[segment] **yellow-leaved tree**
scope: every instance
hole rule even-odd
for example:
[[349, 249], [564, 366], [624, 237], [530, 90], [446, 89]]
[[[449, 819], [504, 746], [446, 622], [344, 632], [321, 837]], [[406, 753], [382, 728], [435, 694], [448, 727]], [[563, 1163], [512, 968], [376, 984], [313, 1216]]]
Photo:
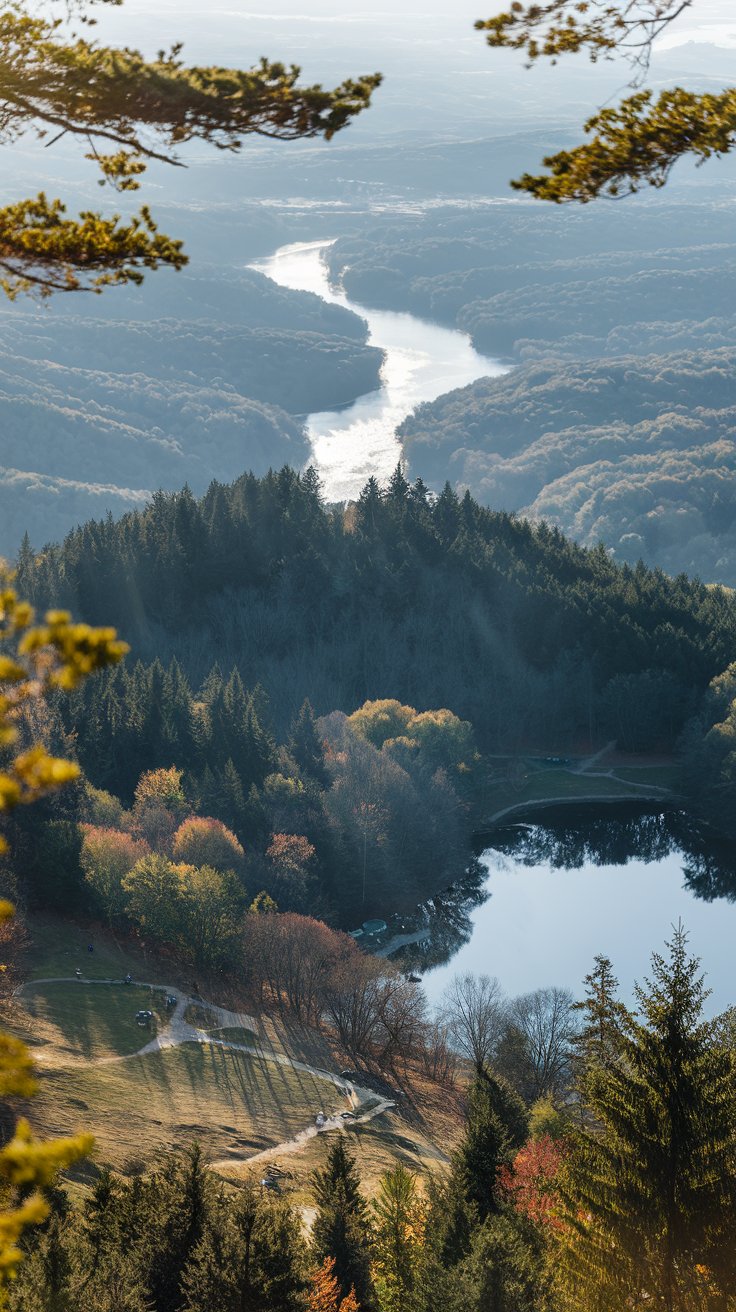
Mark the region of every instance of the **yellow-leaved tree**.
[[[128, 649], [117, 637], [115, 630], [74, 623], [66, 611], [48, 612], [42, 623], [36, 623], [32, 608], [17, 597], [11, 571], [0, 560], [0, 816], [18, 805], [26, 804], [78, 777], [79, 769], [73, 761], [53, 757], [39, 744], [21, 749], [18, 724], [25, 707], [54, 690], [70, 691], [95, 670], [119, 661]], [[34, 1139], [27, 1121], [19, 1119], [13, 1138], [0, 1149], [0, 1309], [5, 1305], [7, 1285], [20, 1259], [19, 1239], [25, 1227], [42, 1222], [49, 1212], [42, 1188], [52, 1182], [58, 1170], [89, 1153], [93, 1139], [88, 1135], [42, 1142]], [[34, 1092], [33, 1065], [25, 1044], [0, 1030], [0, 1097], [28, 1097]], [[6, 921], [15, 911], [10, 902], [0, 901], [0, 920]], [[0, 853], [7, 851], [7, 842], [0, 834]]]

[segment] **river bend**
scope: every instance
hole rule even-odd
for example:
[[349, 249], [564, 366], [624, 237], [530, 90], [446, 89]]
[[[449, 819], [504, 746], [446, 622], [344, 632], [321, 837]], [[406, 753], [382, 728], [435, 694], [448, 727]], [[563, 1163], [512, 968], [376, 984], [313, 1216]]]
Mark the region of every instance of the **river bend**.
[[316, 293], [326, 301], [343, 306], [368, 321], [370, 344], [385, 351], [381, 387], [339, 410], [309, 414], [305, 424], [313, 452], [313, 462], [322, 479], [327, 501], [354, 499], [372, 474], [384, 483], [402, 456], [395, 430], [414, 407], [485, 376], [501, 376], [510, 366], [476, 352], [467, 334], [422, 320], [409, 313], [375, 310], [350, 301], [340, 290], [331, 287], [322, 254], [333, 242], [326, 240], [292, 244], [279, 248], [272, 256], [249, 265], [283, 287]]

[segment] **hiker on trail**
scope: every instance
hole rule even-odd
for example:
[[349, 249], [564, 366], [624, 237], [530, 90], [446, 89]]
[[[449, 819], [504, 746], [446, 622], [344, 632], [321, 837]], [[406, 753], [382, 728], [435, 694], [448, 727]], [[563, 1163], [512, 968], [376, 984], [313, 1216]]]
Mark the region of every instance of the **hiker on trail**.
[[82, 973], [81, 968], [77, 967], [75, 973], [77, 979], [81, 979], [82, 975]]
[[93, 953], [94, 951], [94, 947], [92, 943], [89, 943], [87, 949], [88, 953]]
[[124, 982], [126, 985], [130, 985], [132, 982], [132, 977], [130, 973], [128, 973], [125, 977]]

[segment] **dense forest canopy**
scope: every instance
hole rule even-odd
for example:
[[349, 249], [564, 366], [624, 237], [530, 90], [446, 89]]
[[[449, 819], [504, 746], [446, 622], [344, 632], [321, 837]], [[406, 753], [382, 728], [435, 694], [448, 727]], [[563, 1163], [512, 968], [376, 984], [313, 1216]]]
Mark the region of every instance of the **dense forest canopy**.
[[439, 496], [430, 495], [419, 479], [409, 486], [399, 469], [384, 491], [371, 479], [356, 503], [344, 509], [325, 506], [313, 470], [300, 476], [287, 468], [259, 479], [247, 474], [232, 485], [213, 484], [204, 496], [157, 494], [146, 508], [113, 521], [92, 522], [38, 553], [26, 542], [19, 558], [19, 582], [33, 600], [72, 603], [84, 618], [95, 622], [100, 614], [116, 622], [143, 659], [177, 660], [194, 685], [206, 679], [215, 653], [224, 672], [236, 665], [246, 686], [266, 688], [276, 729], [284, 733], [306, 696], [318, 715], [337, 709], [350, 713], [367, 699], [391, 696], [423, 710], [444, 705], [472, 723], [481, 745], [552, 745], [618, 733], [621, 701], [642, 706], [629, 746], [672, 742], [699, 695], [732, 658], [736, 609], [729, 592], [646, 568], [616, 565], [602, 547], [585, 551], [551, 529], [482, 508], [469, 494], [460, 500], [448, 485]]
[[483, 379], [420, 407], [403, 422], [400, 432], [410, 467], [438, 491], [447, 478], [495, 509], [511, 509], [554, 523], [583, 545], [603, 542], [632, 565], [640, 558], [674, 573], [684, 571], [730, 585], [736, 577], [732, 489], [734, 392], [730, 356], [735, 340], [733, 248], [726, 209], [708, 197], [698, 204], [668, 200], [637, 204], [616, 212], [494, 211], [492, 217], [448, 212], [403, 218], [336, 241], [328, 255], [332, 273], [361, 303], [394, 308], [408, 304], [415, 313], [470, 332], [476, 348], [517, 365], [504, 379]]

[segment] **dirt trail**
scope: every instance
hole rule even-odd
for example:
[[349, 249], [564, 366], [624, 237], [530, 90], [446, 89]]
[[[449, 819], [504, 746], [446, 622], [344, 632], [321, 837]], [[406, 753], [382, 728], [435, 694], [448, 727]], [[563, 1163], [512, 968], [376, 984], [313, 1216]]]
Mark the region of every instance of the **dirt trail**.
[[[275, 1052], [257, 1043], [252, 1045], [214, 1037], [206, 1030], [191, 1024], [185, 1018], [187, 1009], [192, 1005], [211, 1013], [214, 1027], [245, 1029], [257, 1034], [257, 1020], [250, 1015], [229, 1010], [191, 995], [182, 995], [175, 986], [153, 984], [135, 979], [135, 985], [178, 998], [164, 1027], [156, 1037], [131, 1054], [99, 1058], [87, 1064], [102, 1065], [124, 1062], [191, 1042], [209, 1045], [247, 1054], [259, 1060], [286, 1067], [328, 1082], [347, 1098], [348, 1110], [352, 1111], [351, 1124], [366, 1123], [395, 1106], [393, 1101], [378, 1096], [372, 1090], [355, 1084], [334, 1073]], [[250, 1156], [231, 1157], [209, 1163], [213, 1168], [221, 1168], [241, 1162], [258, 1162], [274, 1156], [299, 1151], [316, 1135], [345, 1126], [341, 1115], [326, 1118], [321, 1125], [312, 1124], [293, 1138]], [[18, 996], [38, 985], [77, 983], [81, 986], [125, 986], [125, 981], [118, 979], [90, 979], [73, 976], [34, 979], [19, 986], [15, 991]], [[33, 1055], [43, 1065], [43, 1052]]]

